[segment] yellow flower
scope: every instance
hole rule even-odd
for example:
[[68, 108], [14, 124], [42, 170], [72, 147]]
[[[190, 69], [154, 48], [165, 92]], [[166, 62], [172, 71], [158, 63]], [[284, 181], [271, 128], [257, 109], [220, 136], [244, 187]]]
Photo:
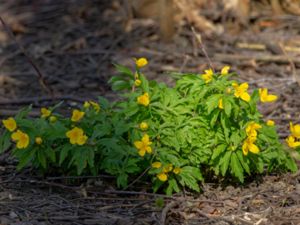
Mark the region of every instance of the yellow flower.
[[213, 76], [214, 73], [212, 69], [209, 69], [204, 71], [206, 73], [201, 75], [201, 76], [203, 80], [205, 80], [206, 83], [208, 83], [212, 80]]
[[41, 108], [41, 116], [42, 118], [46, 118], [50, 116], [51, 115], [51, 111], [46, 108], [42, 107], [44, 108]]
[[295, 137], [291, 136], [290, 135], [287, 139], [286, 137], [286, 141], [289, 147], [294, 148], [299, 147], [300, 146], [300, 142], [299, 141], [295, 141]]
[[177, 167], [176, 166], [173, 170], [174, 175], [175, 174], [179, 174], [181, 172], [181, 168]]
[[11, 132], [13, 132], [17, 127], [17, 125], [15, 119], [12, 117], [7, 118], [9, 119], [3, 120], [2, 121], [2, 122], [5, 128]]
[[171, 172], [173, 169], [173, 165], [172, 164], [168, 164], [168, 165], [164, 167], [163, 172], [166, 173]]
[[139, 128], [144, 131], [148, 129], [149, 126], [148, 125], [146, 122], [143, 122], [139, 124]]
[[85, 101], [83, 105], [83, 107], [87, 109], [88, 108], [92, 105], [87, 101]]
[[53, 123], [57, 121], [57, 117], [55, 116], [50, 116], [49, 121]]
[[229, 94], [230, 94], [232, 90], [229, 86], [227, 89], [226, 87], [226, 93]]
[[165, 173], [160, 173], [156, 175], [158, 176], [157, 177], [160, 181], [165, 182], [168, 178], [167, 174]]
[[230, 66], [226, 65], [228, 66], [224, 66], [221, 70], [221, 74], [222, 76], [227, 75], [228, 75], [229, 69], [230, 71]]
[[84, 116], [85, 112], [80, 111], [76, 109], [74, 111], [73, 109], [71, 120], [73, 122], [77, 122]]
[[136, 85], [137, 87], [141, 85], [141, 83], [142, 83], [140, 79], [136, 79], [134, 83], [135, 83], [135, 87]]
[[153, 143], [151, 141], [150, 143], [149, 137], [146, 133], [142, 138], [141, 141], [135, 141], [134, 144], [135, 146], [138, 150], [139, 155], [142, 157], [144, 156], [146, 152], [150, 154], [152, 153], [152, 148], [149, 146]]
[[20, 130], [15, 131], [17, 132], [12, 133], [11, 137], [13, 141], [17, 142], [16, 148], [17, 147], [19, 149], [26, 148], [29, 144], [29, 136], [25, 133]]
[[245, 82], [240, 85], [236, 84], [238, 83], [233, 83], [232, 85], [235, 90], [235, 94], [234, 92], [235, 97], [240, 98], [245, 101], [248, 102], [249, 102], [251, 97], [250, 96], [247, 91], [248, 89], [248, 83]]
[[247, 155], [249, 151], [255, 154], [258, 154], [260, 150], [259, 149], [254, 143], [256, 141], [256, 137], [255, 136], [251, 136], [247, 138], [244, 142], [242, 148], [244, 156], [245, 155]]
[[43, 141], [41, 137], [36, 137], [35, 139], [35, 143], [38, 145], [42, 144]]
[[134, 75], [135, 79], [138, 79], [139, 77], [139, 75], [136, 71]]
[[275, 95], [269, 95], [268, 93], [268, 89], [266, 88], [261, 89], [260, 87], [259, 92], [261, 102], [271, 102], [276, 101], [278, 97]]
[[67, 133], [66, 131], [66, 136], [70, 139], [70, 143], [75, 145], [76, 144], [81, 145], [85, 144], [88, 138], [84, 133], [82, 129], [77, 127], [72, 128], [74, 129], [68, 131]]
[[290, 122], [290, 131], [292, 135], [293, 136], [297, 138], [300, 138], [300, 124], [293, 125], [293, 124], [294, 123]]
[[140, 59], [135, 59], [136, 66], [139, 68], [141, 68], [147, 65], [148, 63], [147, 59], [145, 58], [138, 58]]
[[252, 122], [249, 123], [246, 128], [246, 133], [248, 137], [256, 137], [257, 135], [257, 130], [263, 127], [259, 124], [252, 121]]
[[100, 110], [100, 105], [97, 103], [93, 101], [89, 101], [89, 102], [93, 107], [97, 114]]
[[163, 165], [162, 164], [161, 162], [155, 162], [153, 163], [152, 164], [152, 168], [159, 168]]
[[267, 120], [266, 124], [268, 125], [266, 126], [274, 126], [275, 124], [276, 123], [272, 120]]
[[219, 99], [218, 104], [219, 109], [224, 109], [223, 104], [223, 100], [221, 99], [223, 98]]
[[148, 106], [150, 102], [149, 95], [147, 92], [137, 98], [137, 99], [138, 104], [145, 105], [143, 106]]

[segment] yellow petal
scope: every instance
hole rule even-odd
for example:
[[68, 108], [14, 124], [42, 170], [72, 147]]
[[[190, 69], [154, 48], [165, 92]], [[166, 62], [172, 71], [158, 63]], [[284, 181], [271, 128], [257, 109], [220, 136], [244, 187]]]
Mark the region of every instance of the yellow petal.
[[146, 152], [149, 154], [153, 153], [152, 152], [152, 148], [149, 146], [147, 147], [146, 148]]
[[250, 96], [247, 92], [243, 92], [240, 97], [241, 99], [247, 102], [249, 102], [251, 97]]
[[134, 144], [137, 149], [139, 149], [143, 148], [144, 145], [143, 142], [139, 141], [135, 141]]
[[176, 166], [173, 170], [174, 175], [175, 174], [179, 174], [181, 172], [181, 168], [177, 167]]
[[85, 144], [88, 138], [86, 135], [83, 135], [79, 137], [77, 141], [78, 146], [79, 145], [81, 145]]
[[245, 141], [242, 146], [242, 150], [244, 155], [247, 155], [248, 153], [248, 145]]
[[260, 150], [259, 149], [255, 144], [251, 143], [249, 145], [249, 151], [255, 154], [258, 154]]
[[143, 57], [142, 58], [136, 59], [135, 62], [137, 67], [140, 68], [146, 66], [148, 63], [147, 59]]
[[243, 91], [247, 91], [248, 87], [248, 83], [247, 82], [245, 82], [243, 83], [238, 87]]
[[152, 168], [159, 168], [163, 165], [162, 164], [161, 162], [155, 162], [153, 163], [152, 164]]
[[221, 99], [219, 99], [218, 106], [218, 108], [223, 109], [224, 109], [223, 104], [223, 100]]
[[272, 120], [267, 120], [266, 124], [268, 125], [266, 126], [274, 126], [275, 124], [276, 123]]
[[17, 127], [16, 121], [15, 121], [13, 117], [9, 117], [8, 119], [4, 120], [2, 120], [2, 122], [5, 128], [11, 132], [13, 132]]
[[145, 154], [147, 152], [143, 149], [142, 149], [138, 151], [138, 153], [142, 158]]
[[13, 141], [18, 141], [20, 139], [21, 135], [21, 131], [19, 130], [15, 131], [17, 132], [12, 133], [11, 137]]
[[223, 76], [228, 74], [229, 70], [230, 70], [230, 66], [224, 66], [221, 70], [221, 75], [223, 75]]

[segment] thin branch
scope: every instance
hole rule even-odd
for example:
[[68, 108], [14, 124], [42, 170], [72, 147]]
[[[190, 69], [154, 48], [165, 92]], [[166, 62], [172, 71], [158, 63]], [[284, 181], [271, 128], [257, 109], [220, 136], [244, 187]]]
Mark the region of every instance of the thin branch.
[[45, 80], [43, 75], [42, 75], [41, 71], [36, 64], [30, 57], [28, 53], [26, 51], [24, 47], [18, 42], [10, 28], [8, 27], [0, 15], [0, 20], [4, 28], [8, 34], [13, 40], [16, 43], [18, 47], [22, 52], [25, 56], [27, 60], [34, 69], [36, 71], [39, 82], [43, 89], [45, 89], [52, 98], [53, 96], [53, 91], [47, 84]]

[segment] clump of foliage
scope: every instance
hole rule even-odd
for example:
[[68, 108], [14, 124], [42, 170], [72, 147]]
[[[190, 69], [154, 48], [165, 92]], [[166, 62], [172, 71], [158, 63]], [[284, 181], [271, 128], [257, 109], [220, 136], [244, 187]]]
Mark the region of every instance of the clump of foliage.
[[[98, 102], [86, 101], [81, 108], [73, 109], [71, 119], [55, 112], [58, 105], [51, 108], [41, 108], [41, 118], [28, 118], [29, 107], [20, 111], [15, 117], [3, 120], [3, 124], [6, 128], [0, 139], [0, 152], [13, 148], [12, 153], [19, 161], [18, 170], [28, 165], [46, 173], [50, 171], [70, 175], [91, 174], [95, 175], [104, 172], [115, 176], [118, 187], [127, 187], [129, 178], [135, 178], [143, 174], [152, 182], [154, 191], [163, 188], [167, 194], [180, 191], [184, 186], [196, 191], [200, 191], [199, 185], [209, 176], [221, 177], [229, 177], [243, 184], [245, 177], [267, 171], [296, 171], [297, 167], [286, 146], [280, 142], [274, 121], [265, 121], [257, 108], [258, 102], [266, 103], [275, 101], [277, 96], [269, 94], [266, 88], [255, 90], [249, 95], [247, 83], [240, 83], [232, 79], [235, 74], [229, 72], [229, 66], [225, 66], [219, 73], [209, 69], [203, 74], [176, 74], [176, 86], [170, 87], [165, 84], [147, 80], [141, 70], [149, 62], [144, 58], [136, 59], [134, 71], [121, 65], [116, 65], [119, 74], [110, 79], [112, 89], [119, 92], [122, 100], [111, 102], [100, 96]], [[300, 152], [300, 125], [291, 125], [291, 135], [287, 139], [288, 146]]]

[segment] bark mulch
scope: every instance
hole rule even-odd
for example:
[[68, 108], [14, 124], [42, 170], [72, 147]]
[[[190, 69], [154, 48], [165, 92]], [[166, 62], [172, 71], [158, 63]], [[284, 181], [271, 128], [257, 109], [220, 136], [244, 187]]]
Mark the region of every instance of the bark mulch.
[[[115, 73], [111, 62], [116, 62], [132, 67], [134, 57], [146, 56], [150, 63], [143, 71], [148, 77], [172, 84], [172, 80], [168, 74], [179, 71], [200, 73], [210, 65], [197, 42], [193, 33], [187, 25], [181, 27], [171, 43], [162, 43], [157, 35], [158, 25], [150, 20], [133, 19], [133, 30], [127, 33], [123, 31], [122, 22], [124, 18], [118, 5], [107, 0], [87, 1], [74, 0], [70, 1], [11, 0], [0, 2], [0, 14], [9, 29], [13, 31], [13, 37], [7, 33], [3, 26], [0, 31], [0, 117], [4, 118], [15, 114], [22, 107], [32, 103], [33, 109], [32, 116], [38, 116], [40, 107], [52, 105], [63, 100], [66, 107], [75, 106], [88, 99], [96, 99], [99, 94], [113, 100], [115, 95], [107, 84], [107, 80]], [[300, 224], [300, 174], [270, 174], [258, 177], [253, 177], [243, 186], [235, 186], [228, 184], [207, 183], [202, 186], [203, 192], [199, 194], [191, 193], [187, 191], [170, 197], [160, 194], [152, 194], [147, 183], [139, 183], [134, 187], [124, 190], [116, 189], [113, 178], [105, 175], [94, 177], [42, 177], [29, 169], [19, 172], [15, 170], [15, 161], [5, 154], [0, 157], [0, 224], [127, 224], [257, 224]], [[222, 21], [222, 11], [210, 6], [200, 13], [225, 29], [221, 35], [202, 35], [203, 45], [216, 70], [228, 64], [239, 74], [239, 79], [250, 83], [251, 88], [266, 87], [280, 96], [276, 104], [267, 104], [260, 107], [266, 119], [273, 119], [277, 124], [280, 137], [284, 139], [288, 134], [288, 122], [300, 123], [300, 63], [299, 56], [300, 52], [299, 17], [288, 15], [273, 17], [270, 10], [263, 13], [253, 13], [248, 28], [237, 29], [233, 21]]]

